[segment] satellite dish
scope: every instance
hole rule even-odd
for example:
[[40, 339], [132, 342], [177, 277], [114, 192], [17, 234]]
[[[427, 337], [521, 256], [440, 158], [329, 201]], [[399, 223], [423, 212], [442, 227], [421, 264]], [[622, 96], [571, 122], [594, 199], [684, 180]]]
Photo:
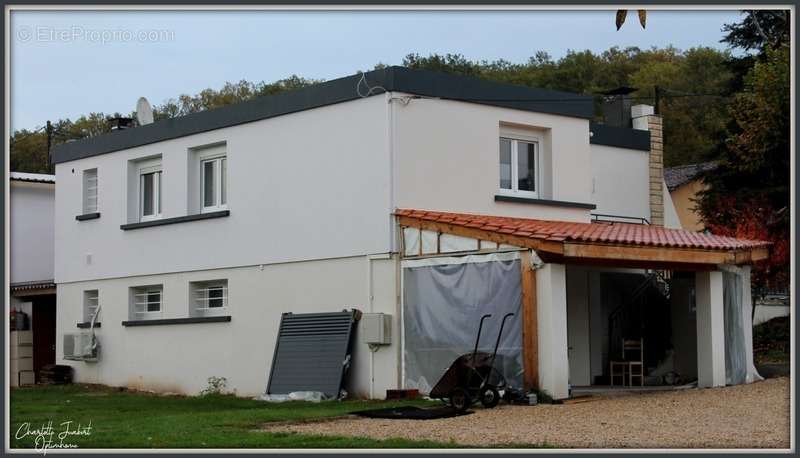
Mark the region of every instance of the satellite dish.
[[139, 125], [142, 126], [148, 124], [153, 123], [153, 113], [152, 108], [149, 103], [145, 97], [140, 97], [137, 102], [136, 109], [136, 117]]

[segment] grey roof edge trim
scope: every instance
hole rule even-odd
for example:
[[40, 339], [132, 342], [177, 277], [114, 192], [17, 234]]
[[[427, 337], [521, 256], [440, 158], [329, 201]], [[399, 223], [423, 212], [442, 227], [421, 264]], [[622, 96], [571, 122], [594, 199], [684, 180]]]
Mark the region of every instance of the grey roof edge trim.
[[593, 100], [592, 96], [501, 83], [477, 78], [403, 67], [389, 67], [364, 73], [364, 78], [368, 86], [363, 83], [359, 74], [336, 79], [300, 89], [188, 115], [164, 120], [152, 124], [114, 132], [90, 138], [55, 145], [52, 150], [52, 162], [56, 164], [113, 152], [293, 113], [359, 99], [372, 88], [371, 95], [379, 95], [385, 91], [403, 92], [421, 96], [469, 102], [521, 110], [589, 119], [593, 117]]
[[590, 143], [593, 144], [639, 150], [649, 152], [650, 150], [650, 132], [648, 131], [622, 127], [612, 126], [591, 122], [589, 127], [592, 134], [590, 138]]

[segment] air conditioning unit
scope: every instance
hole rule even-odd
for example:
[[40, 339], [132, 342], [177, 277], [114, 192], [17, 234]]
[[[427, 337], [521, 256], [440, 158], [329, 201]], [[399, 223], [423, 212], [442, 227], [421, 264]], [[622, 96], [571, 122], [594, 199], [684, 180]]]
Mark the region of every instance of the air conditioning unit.
[[99, 350], [99, 343], [96, 337], [93, 333], [73, 333], [64, 335], [63, 346], [64, 360], [85, 361], [90, 362], [97, 361]]

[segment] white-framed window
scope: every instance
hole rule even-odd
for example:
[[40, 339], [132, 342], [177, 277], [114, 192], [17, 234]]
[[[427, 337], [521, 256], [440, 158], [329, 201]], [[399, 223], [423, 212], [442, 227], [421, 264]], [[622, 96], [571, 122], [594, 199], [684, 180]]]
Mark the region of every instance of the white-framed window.
[[140, 221], [147, 221], [161, 218], [162, 214], [162, 173], [161, 164], [139, 168], [139, 211]]
[[197, 317], [220, 315], [228, 313], [228, 280], [214, 280], [210, 281], [194, 282], [190, 283], [190, 289], [191, 307], [190, 314]]
[[535, 198], [539, 198], [539, 189], [541, 185], [539, 158], [539, 147], [537, 141], [505, 137], [500, 137], [499, 146], [499, 165], [500, 175], [499, 186], [501, 194]]
[[95, 314], [99, 306], [99, 290], [85, 290], [83, 296], [83, 322], [90, 322]]
[[86, 214], [98, 212], [98, 177], [97, 168], [85, 170], [83, 172], [83, 213]]
[[149, 286], [131, 287], [131, 318], [135, 320], [155, 319], [161, 317], [164, 308], [163, 295], [163, 285], [153, 285]]
[[202, 212], [217, 211], [222, 210], [227, 208], [227, 159], [225, 155], [215, 157], [205, 158], [200, 161], [201, 201], [201, 208]]

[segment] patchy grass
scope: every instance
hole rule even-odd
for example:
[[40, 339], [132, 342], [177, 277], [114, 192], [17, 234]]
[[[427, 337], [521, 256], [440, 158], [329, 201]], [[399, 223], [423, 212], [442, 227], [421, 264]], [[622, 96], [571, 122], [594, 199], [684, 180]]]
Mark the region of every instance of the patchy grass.
[[754, 359], [757, 364], [772, 363], [788, 363], [790, 358], [790, 326], [789, 317], [777, 317], [755, 326], [753, 332]]
[[[65, 385], [59, 386], [20, 388], [11, 390], [11, 448], [35, 448], [35, 436], [17, 437], [20, 428], [25, 431], [27, 423], [33, 430], [51, 422], [54, 431], [53, 444], [59, 444], [58, 434], [67, 428], [74, 430], [91, 422], [91, 434], [66, 437], [63, 442], [82, 448], [411, 448], [452, 447], [456, 444], [443, 444], [427, 441], [389, 440], [379, 441], [366, 438], [332, 437], [266, 432], [259, 430], [266, 422], [314, 420], [346, 415], [350, 411], [406, 405], [426, 405], [430, 401], [330, 401], [319, 403], [294, 402], [271, 403], [225, 395], [213, 395], [201, 397], [166, 396], [87, 385]], [[63, 422], [73, 422], [64, 427]]]

